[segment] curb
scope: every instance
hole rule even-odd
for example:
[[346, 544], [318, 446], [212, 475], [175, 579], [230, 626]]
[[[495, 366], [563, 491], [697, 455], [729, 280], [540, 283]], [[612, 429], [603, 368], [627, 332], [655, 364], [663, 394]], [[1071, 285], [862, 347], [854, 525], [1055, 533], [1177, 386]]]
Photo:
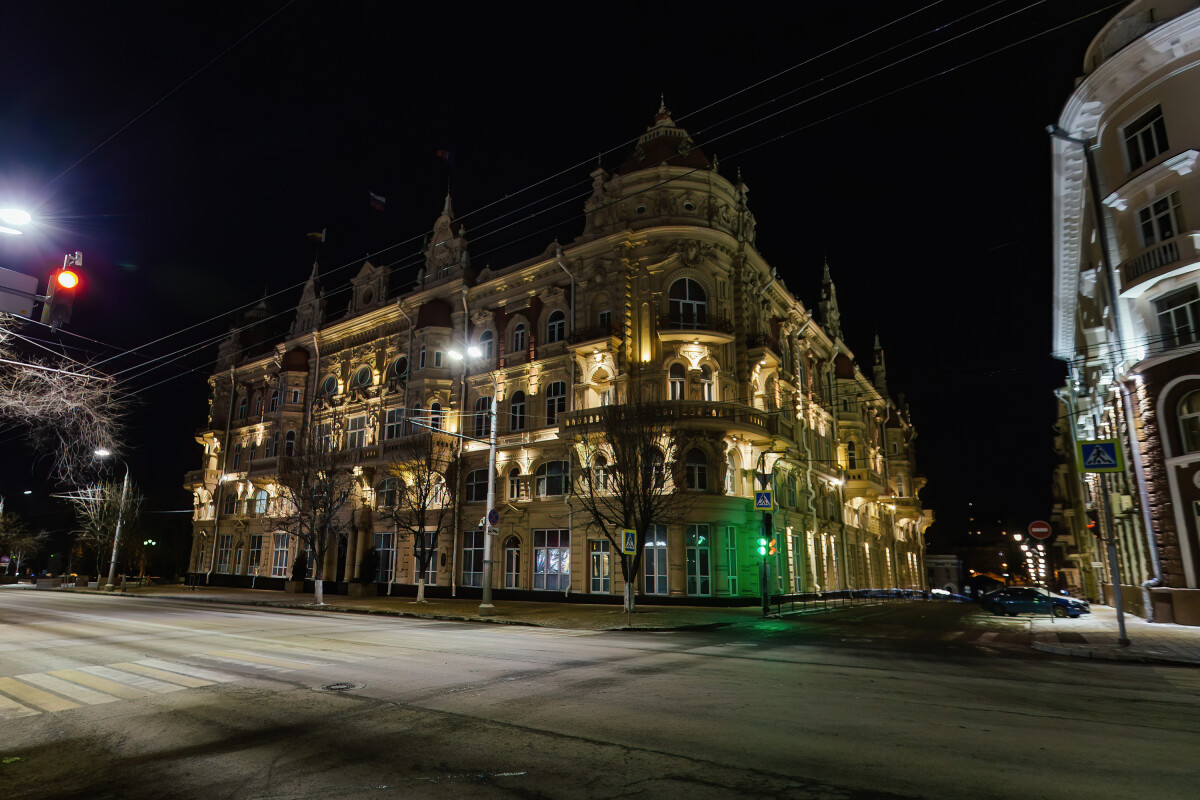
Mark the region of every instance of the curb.
[[1160, 654], [1151, 654], [1114, 650], [1105, 646], [1075, 647], [1034, 641], [1030, 644], [1031, 648], [1040, 652], [1073, 657], [1137, 663], [1164, 664], [1183, 666], [1200, 667], [1200, 660], [1191, 659]]

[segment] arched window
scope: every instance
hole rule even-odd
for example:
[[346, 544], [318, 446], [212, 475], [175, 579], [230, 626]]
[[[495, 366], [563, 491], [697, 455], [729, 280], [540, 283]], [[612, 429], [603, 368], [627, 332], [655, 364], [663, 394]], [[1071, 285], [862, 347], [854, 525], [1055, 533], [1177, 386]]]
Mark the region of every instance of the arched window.
[[727, 461], [726, 482], [726, 490], [727, 494], [733, 495], [737, 494], [737, 479], [736, 462], [733, 454], [730, 454]]
[[242, 396], [239, 401], [238, 405], [236, 419], [245, 419], [248, 412], [248, 398]]
[[259, 416], [262, 414], [263, 406], [263, 396], [261, 392], [256, 392], [254, 396], [253, 412], [255, 416]]
[[566, 387], [564, 382], [558, 381], [550, 384], [547, 389], [546, 396], [546, 423], [548, 426], [558, 424], [558, 415], [566, 411]]
[[253, 513], [257, 516], [263, 516], [267, 514], [269, 499], [269, 493], [264, 489], [259, 489], [254, 493], [253, 500]]
[[235, 471], [239, 471], [241, 467], [243, 449], [241, 443], [235, 446], [233, 453], [232, 470]]
[[393, 477], [388, 477], [383, 480], [376, 486], [375, 495], [375, 505], [376, 509], [390, 509], [397, 505], [399, 497], [399, 480]]
[[787, 494], [787, 504], [791, 507], [796, 507], [797, 501], [797, 482], [795, 476], [789, 475], [786, 482]]
[[510, 536], [505, 543], [505, 588], [519, 588], [520, 576], [520, 542], [515, 536]]
[[570, 484], [570, 469], [568, 461], [550, 461], [539, 466], [535, 474], [537, 495], [541, 497], [560, 496], [568, 493]]
[[669, 398], [673, 400], [682, 400], [685, 396], [685, 369], [682, 364], [676, 363], [671, 366], [669, 370]]
[[702, 365], [700, 370], [701, 374], [701, 399], [710, 402], [715, 399], [713, 376], [712, 369], [706, 365]]
[[285, 456], [291, 457], [296, 454], [296, 431], [287, 431], [285, 438]]
[[520, 468], [514, 467], [508, 472], [509, 488], [509, 500], [516, 500], [527, 499], [525, 489], [520, 479]]
[[254, 460], [255, 461], [257, 457], [257, 443], [255, 440], [251, 440], [248, 453], [247, 465], [248, 469]]
[[432, 428], [436, 430], [442, 430], [442, 420], [443, 414], [440, 403], [434, 402], [430, 408], [430, 419], [429, 423]]
[[269, 412], [274, 412], [278, 410], [280, 402], [280, 390], [277, 388], [271, 391], [269, 399], [269, 404], [268, 408]]
[[518, 323], [513, 330], [513, 354], [521, 354], [526, 348], [526, 328], [524, 323]]
[[668, 295], [669, 303], [669, 317], [672, 322], [683, 328], [700, 328], [707, 320], [707, 294], [701, 285], [696, 281], [689, 278], [682, 278], [671, 285]]
[[608, 487], [608, 462], [606, 457], [602, 455], [598, 455], [593, 459], [592, 474], [592, 489], [596, 491], [607, 491]]
[[223, 505], [224, 507], [224, 513], [227, 515], [233, 515], [237, 508], [238, 497], [236, 492], [232, 491], [226, 494]]
[[846, 448], [848, 469], [853, 470], [857, 469], [857, 464], [856, 447], [855, 442], [851, 441], [847, 443]]
[[565, 340], [565, 314], [560, 310], [555, 310], [549, 317], [547, 322], [546, 339], [547, 344]]
[[362, 366], [355, 374], [353, 380], [354, 385], [361, 388], [370, 386], [373, 382], [373, 377], [371, 369], [366, 366]]
[[689, 451], [685, 460], [685, 467], [686, 489], [702, 491], [707, 489], [707, 458], [700, 448], [694, 448]]
[[665, 460], [662, 453], [652, 447], [644, 460], [643, 468], [648, 472], [643, 477], [643, 484], [649, 488], [662, 489], [665, 485]]
[[466, 502], [482, 502], [486, 501], [488, 481], [488, 471], [485, 469], [477, 469], [468, 473], [466, 481]]
[[484, 438], [490, 436], [491, 414], [490, 416], [492, 399], [491, 397], [479, 397], [475, 405], [474, 426], [474, 436], [477, 438]]
[[494, 336], [491, 330], [487, 330], [482, 333], [479, 340], [482, 353], [484, 358], [489, 359], [493, 358], [494, 348]]
[[1200, 451], [1200, 391], [1194, 391], [1184, 396], [1179, 405], [1179, 421], [1181, 429], [1184, 452], [1195, 452]]
[[525, 429], [526, 397], [523, 391], [517, 391], [512, 396], [510, 403], [510, 431], [520, 431]]

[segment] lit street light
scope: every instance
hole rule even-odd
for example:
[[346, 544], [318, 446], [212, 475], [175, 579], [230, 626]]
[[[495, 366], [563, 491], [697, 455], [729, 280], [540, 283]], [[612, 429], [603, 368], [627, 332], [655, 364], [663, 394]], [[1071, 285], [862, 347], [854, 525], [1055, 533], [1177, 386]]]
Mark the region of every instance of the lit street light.
[[23, 231], [16, 227], [10, 226], [21, 226], [29, 224], [32, 218], [28, 212], [15, 208], [0, 208], [0, 223], [4, 223], [0, 228], [0, 234], [13, 235], [22, 235]]
[[[104, 589], [111, 592], [115, 587], [115, 579], [120, 538], [124, 510], [127, 496], [129, 480], [129, 465], [122, 460], [126, 467], [114, 536], [114, 541], [107, 582]], [[100, 448], [95, 451], [95, 455], [103, 459], [113, 454], [110, 450]]]

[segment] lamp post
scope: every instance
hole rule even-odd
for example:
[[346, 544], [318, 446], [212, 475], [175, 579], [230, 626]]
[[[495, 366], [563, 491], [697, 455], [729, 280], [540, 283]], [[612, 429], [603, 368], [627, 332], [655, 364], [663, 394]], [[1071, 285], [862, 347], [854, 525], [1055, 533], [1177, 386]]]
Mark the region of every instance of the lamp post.
[[[494, 609], [492, 598], [493, 568], [493, 550], [492, 541], [495, 534], [492, 520], [495, 503], [495, 476], [497, 445], [498, 375], [496, 371], [492, 370], [493, 393], [490, 405], [488, 481], [484, 525], [484, 553], [481, 603], [478, 610], [481, 615], [490, 614]], [[478, 358], [483, 354], [478, 347], [470, 347], [467, 354], [473, 358]], [[465, 359], [461, 353], [451, 351], [449, 355], [457, 360]], [[465, 411], [466, 399], [465, 395], [462, 402]]]
[[[114, 534], [114, 540], [109, 572], [105, 588], [106, 592], [114, 590], [119, 545], [125, 505], [127, 496], [129, 481], [129, 467], [127, 462], [122, 461], [125, 465], [125, 474], [123, 482], [120, 504], [118, 510], [118, 516]], [[102, 448], [95, 451], [96, 456], [103, 458], [112, 455], [111, 451]]]

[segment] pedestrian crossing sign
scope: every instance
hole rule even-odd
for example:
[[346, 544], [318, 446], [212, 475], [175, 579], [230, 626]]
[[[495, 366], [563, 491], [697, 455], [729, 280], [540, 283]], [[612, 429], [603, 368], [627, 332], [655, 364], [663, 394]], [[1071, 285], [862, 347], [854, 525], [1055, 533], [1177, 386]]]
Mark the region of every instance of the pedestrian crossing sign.
[[1078, 441], [1078, 449], [1080, 468], [1081, 472], [1122, 472], [1123, 468], [1121, 448], [1117, 439]]
[[770, 489], [765, 491], [755, 491], [755, 510], [770, 511], [774, 509], [773, 500], [773, 493]]

